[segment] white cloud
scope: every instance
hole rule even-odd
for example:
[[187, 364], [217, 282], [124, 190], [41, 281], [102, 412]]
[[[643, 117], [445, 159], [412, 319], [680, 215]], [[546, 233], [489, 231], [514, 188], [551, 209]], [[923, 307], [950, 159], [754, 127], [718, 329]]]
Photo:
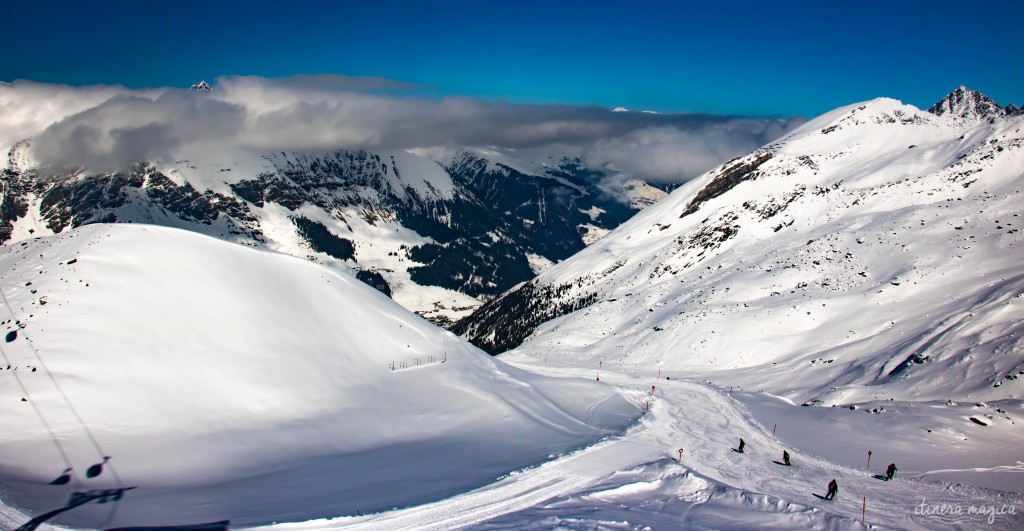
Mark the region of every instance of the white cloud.
[[417, 85], [378, 78], [325, 75], [273, 79], [237, 76], [220, 78], [210, 93], [171, 88], [136, 90], [113, 86], [71, 87], [19, 81], [0, 88], [0, 142], [5, 148], [22, 139], [33, 138], [33, 155], [40, 163], [105, 171], [120, 169], [141, 160], [173, 160], [183, 150], [199, 147], [205, 150], [222, 148], [261, 150], [382, 149], [446, 146], [491, 146], [508, 149], [572, 148], [572, 152], [583, 153], [586, 164], [624, 175], [667, 181], [686, 180], [733, 156], [750, 151], [778, 136], [791, 125], [786, 121], [743, 119], [694, 114], [676, 115], [613, 112], [599, 107], [556, 105], [528, 105], [463, 98], [428, 99], [407, 94]]

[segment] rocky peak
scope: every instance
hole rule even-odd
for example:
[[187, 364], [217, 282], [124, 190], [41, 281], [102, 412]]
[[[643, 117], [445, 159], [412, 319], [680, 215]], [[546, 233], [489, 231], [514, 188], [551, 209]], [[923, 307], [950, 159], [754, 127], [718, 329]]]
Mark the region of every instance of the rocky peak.
[[212, 90], [211, 86], [203, 80], [197, 83], [193, 84], [190, 88], [191, 91], [203, 92], [207, 92]]
[[992, 100], [983, 94], [961, 85], [931, 107], [927, 111], [938, 116], [949, 115], [960, 118], [979, 120], [1005, 116], [1007, 112]]

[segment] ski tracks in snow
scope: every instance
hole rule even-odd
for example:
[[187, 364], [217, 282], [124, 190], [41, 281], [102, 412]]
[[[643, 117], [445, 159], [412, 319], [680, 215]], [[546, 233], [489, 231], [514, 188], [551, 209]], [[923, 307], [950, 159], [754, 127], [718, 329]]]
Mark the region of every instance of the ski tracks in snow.
[[[693, 472], [743, 494], [743, 499], [784, 500], [785, 510], [840, 517], [842, 528], [862, 528], [861, 516], [865, 496], [867, 500], [867, 525], [911, 529], [967, 529], [987, 524], [985, 514], [939, 515], [916, 514], [917, 504], [963, 506], [987, 507], [1008, 504], [1021, 506], [1021, 497], [959, 485], [902, 479], [884, 483], [872, 476], [880, 470], [869, 471], [839, 465], [780, 443], [739, 403], [722, 391], [707, 385], [677, 380], [658, 380], [608, 374], [607, 381], [619, 386], [625, 395], [642, 409], [650, 399], [651, 412], [627, 432], [540, 465], [514, 472], [491, 484], [466, 493], [427, 504], [370, 515], [272, 526], [278, 530], [350, 529], [457, 529], [478, 526], [486, 522], [563, 499], [585, 495], [616, 472], [664, 463], [666, 455], [676, 461], [679, 447], [685, 449], [679, 473]], [[834, 478], [841, 488], [835, 502], [820, 501], [813, 493], [825, 494], [827, 482]], [[703, 503], [707, 496], [676, 491], [671, 495], [683, 504]], [[1024, 524], [1024, 514], [1000, 516], [998, 527]], [[792, 468], [775, 464], [788, 449], [793, 458]], [[747, 442], [745, 454], [732, 451], [741, 437]], [[546, 368], [547, 373], [568, 376], [576, 372]], [[658, 386], [652, 395], [650, 384]]]
[[532, 507], [551, 499], [579, 492], [615, 471], [658, 457], [661, 453], [657, 447], [637, 441], [642, 428], [634, 427], [623, 436], [606, 440], [536, 467], [514, 472], [492, 484], [464, 494], [422, 505], [372, 515], [278, 525], [273, 528], [283, 530], [340, 529], [353, 530], [460, 529]]

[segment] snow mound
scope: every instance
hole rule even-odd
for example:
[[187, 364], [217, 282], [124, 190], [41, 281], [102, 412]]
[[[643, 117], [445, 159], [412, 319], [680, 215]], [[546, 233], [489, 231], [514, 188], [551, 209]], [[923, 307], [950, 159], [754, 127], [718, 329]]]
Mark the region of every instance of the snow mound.
[[[3, 346], [0, 388], [0, 491], [3, 503], [37, 514], [62, 505], [73, 491], [132, 486], [121, 503], [80, 507], [58, 522], [80, 527], [99, 526], [118, 507], [112, 525], [165, 525], [232, 518], [234, 524], [257, 524], [351, 514], [425, 502], [485, 484], [497, 477], [622, 430], [639, 412], [611, 388], [591, 381], [540, 377], [494, 360], [448, 332], [429, 324], [354, 278], [301, 259], [236, 245], [174, 228], [126, 225], [94, 225], [0, 249], [0, 286], [6, 299], [2, 333], [17, 336]], [[113, 456], [102, 475], [87, 480], [85, 470], [105, 455]], [[74, 467], [72, 483], [63, 487], [46, 485], [67, 466]], [[53, 430], [70, 464], [66, 465], [39, 415]]]

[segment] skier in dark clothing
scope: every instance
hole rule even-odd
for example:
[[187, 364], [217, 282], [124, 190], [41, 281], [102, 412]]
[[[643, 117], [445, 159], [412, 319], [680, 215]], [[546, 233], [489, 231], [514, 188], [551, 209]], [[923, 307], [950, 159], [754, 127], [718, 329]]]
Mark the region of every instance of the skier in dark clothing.
[[894, 479], [897, 469], [896, 465], [894, 463], [890, 463], [887, 468], [887, 471], [885, 479], [888, 481]]
[[743, 439], [741, 438], [737, 449], [738, 453], [744, 453], [745, 443]]
[[832, 479], [828, 485], [828, 490], [826, 495], [824, 499], [828, 500], [833, 501], [838, 491], [838, 486], [836, 480]]
[[790, 457], [788, 453], [788, 451], [784, 451], [783, 454], [783, 461], [786, 466], [791, 466]]

